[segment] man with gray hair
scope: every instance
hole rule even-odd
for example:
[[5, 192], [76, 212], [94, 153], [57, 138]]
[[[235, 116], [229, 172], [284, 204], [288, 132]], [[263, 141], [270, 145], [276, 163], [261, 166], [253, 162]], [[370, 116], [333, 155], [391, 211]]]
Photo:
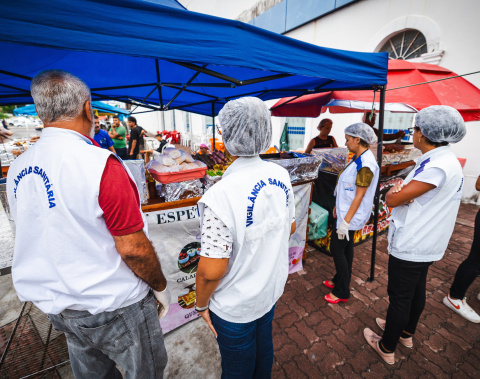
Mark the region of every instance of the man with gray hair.
[[147, 223], [141, 211], [138, 191], [129, 171], [112, 152], [97, 147], [90, 137], [93, 132], [93, 115], [89, 88], [84, 82], [70, 73], [58, 70], [48, 70], [38, 74], [32, 81], [31, 90], [37, 112], [45, 127], [38, 142], [13, 162], [8, 175], [7, 188], [8, 199], [16, 225], [16, 236], [12, 276], [14, 285], [20, 300], [33, 302], [37, 307], [48, 315], [55, 329], [66, 333], [72, 368], [76, 378], [121, 377], [116, 365], [122, 366], [129, 378], [161, 378], [167, 362], [167, 357], [155, 299], [161, 304], [160, 318], [168, 312], [170, 297], [160, 263], [148, 236]]

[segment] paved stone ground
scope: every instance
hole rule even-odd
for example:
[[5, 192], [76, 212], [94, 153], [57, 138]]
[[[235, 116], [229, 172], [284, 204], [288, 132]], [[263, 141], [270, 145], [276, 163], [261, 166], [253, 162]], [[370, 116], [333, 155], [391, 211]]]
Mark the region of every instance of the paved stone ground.
[[[272, 378], [355, 378], [359, 377], [376, 378], [480, 378], [480, 324], [470, 323], [440, 303], [450, 286], [458, 266], [469, 252], [473, 235], [473, 223], [478, 207], [471, 205], [462, 205], [448, 250], [443, 260], [434, 264], [430, 269], [427, 286], [427, 303], [414, 339], [415, 348], [411, 351], [399, 344], [396, 354], [397, 362], [394, 366], [385, 365], [363, 339], [363, 329], [367, 326], [380, 333], [374, 321], [375, 317], [384, 317], [388, 306], [387, 287], [387, 241], [385, 235], [379, 238], [375, 282], [369, 283], [371, 241], [356, 248], [353, 266], [352, 297], [347, 304], [332, 305], [325, 302], [322, 297], [330, 291], [321, 284], [323, 280], [331, 278], [334, 272], [333, 258], [311, 249], [302, 272], [290, 275], [284, 294], [278, 303], [273, 324], [275, 356]], [[220, 378], [220, 359], [215, 339], [200, 318], [168, 334], [165, 339], [169, 356], [169, 364], [166, 371], [166, 378]], [[0, 287], [10, 287], [9, 291], [0, 291], [0, 308], [18, 309], [21, 305], [12, 294], [10, 275], [0, 282]], [[480, 277], [473, 284], [467, 293], [470, 305], [480, 314], [480, 302], [476, 297], [480, 290]], [[73, 378], [69, 365], [61, 369], [62, 378]], [[181, 359], [189, 356], [187, 364]], [[0, 342], [0, 354], [3, 349]]]
[[[371, 242], [367, 242], [355, 248], [351, 288], [352, 296], [348, 303], [332, 305], [322, 299], [330, 291], [321, 284], [323, 280], [330, 279], [335, 272], [332, 258], [313, 249], [309, 251], [303, 271], [290, 276], [284, 294], [277, 305], [273, 328], [275, 356], [272, 378], [351, 378], [355, 377], [378, 378], [394, 377], [399, 378], [480, 378], [480, 324], [470, 323], [443, 305], [442, 300], [449, 289], [457, 268], [469, 253], [473, 235], [473, 225], [478, 206], [462, 204], [454, 232], [444, 259], [431, 265], [427, 283], [427, 303], [414, 337], [414, 349], [410, 350], [399, 344], [396, 354], [396, 363], [392, 366], [384, 364], [364, 340], [363, 329], [368, 326], [377, 333], [381, 333], [375, 322], [376, 317], [385, 317], [388, 305], [387, 286], [387, 235], [380, 236], [377, 246], [376, 278], [373, 283], [368, 282], [370, 266]], [[472, 308], [480, 313], [480, 302], [477, 298], [480, 288], [480, 281], [478, 278], [467, 291], [467, 299]]]

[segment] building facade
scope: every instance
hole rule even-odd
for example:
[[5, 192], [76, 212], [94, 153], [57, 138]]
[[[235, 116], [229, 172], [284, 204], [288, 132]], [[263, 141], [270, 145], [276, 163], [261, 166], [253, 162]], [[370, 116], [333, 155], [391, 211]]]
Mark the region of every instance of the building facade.
[[[238, 0], [234, 2], [214, 0], [181, 0], [180, 2], [190, 10], [238, 20], [309, 43], [331, 48], [369, 52], [388, 51], [389, 57], [439, 65], [462, 75], [480, 70], [480, 49], [476, 48], [480, 35], [480, 24], [477, 19], [480, 12], [480, 0], [393, 0]], [[274, 139], [273, 144], [277, 144], [284, 126], [288, 122], [294, 148], [304, 148], [317, 133], [316, 126], [323, 117], [332, 118], [334, 123], [332, 132], [340, 146], [344, 144], [343, 128], [360, 120], [360, 114], [331, 115], [327, 112], [316, 119], [285, 118], [273, 117]], [[480, 199], [473, 185], [480, 174], [480, 150], [477, 145], [480, 140], [480, 122], [467, 122], [467, 138], [452, 147], [457, 156], [468, 159], [464, 168], [465, 182], [463, 197], [464, 201], [480, 204]], [[413, 123], [413, 115], [386, 113], [385, 128], [406, 128]], [[480, 89], [480, 74], [464, 77]]]

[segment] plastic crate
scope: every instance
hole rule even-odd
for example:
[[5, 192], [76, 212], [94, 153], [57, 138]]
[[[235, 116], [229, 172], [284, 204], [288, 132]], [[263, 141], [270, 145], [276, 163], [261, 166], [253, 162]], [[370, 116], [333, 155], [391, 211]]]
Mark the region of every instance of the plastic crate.
[[149, 170], [150, 173], [155, 180], [163, 184], [175, 183], [180, 182], [204, 178], [207, 168], [208, 167], [199, 168], [181, 171], [166, 173], [159, 173], [153, 170]]

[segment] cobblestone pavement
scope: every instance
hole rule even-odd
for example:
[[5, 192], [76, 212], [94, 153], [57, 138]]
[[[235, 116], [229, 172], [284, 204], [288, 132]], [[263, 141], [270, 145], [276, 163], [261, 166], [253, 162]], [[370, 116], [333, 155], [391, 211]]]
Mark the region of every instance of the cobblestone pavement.
[[[363, 328], [368, 327], [380, 334], [380, 330], [374, 321], [376, 317], [385, 317], [388, 305], [387, 286], [387, 238], [385, 234], [379, 238], [377, 246], [376, 277], [374, 282], [367, 282], [370, 270], [371, 241], [356, 247], [351, 285], [352, 295], [348, 303], [332, 305], [322, 299], [330, 290], [322, 285], [322, 280], [331, 279], [334, 273], [334, 266], [332, 258], [313, 249], [309, 250], [303, 271], [290, 276], [284, 294], [277, 304], [273, 326], [275, 357], [272, 378], [352, 378], [356, 377], [377, 378], [387, 377], [406, 378], [480, 378], [480, 324], [470, 323], [443, 305], [442, 300], [449, 289], [457, 268], [469, 253], [473, 235], [473, 225], [478, 206], [462, 204], [452, 238], [444, 258], [431, 266], [427, 281], [427, 303], [414, 337], [414, 347], [412, 351], [399, 344], [396, 353], [396, 362], [394, 366], [385, 365], [363, 339]], [[480, 288], [480, 277], [472, 284], [467, 293], [468, 303], [480, 314], [480, 302], [477, 298]]]

